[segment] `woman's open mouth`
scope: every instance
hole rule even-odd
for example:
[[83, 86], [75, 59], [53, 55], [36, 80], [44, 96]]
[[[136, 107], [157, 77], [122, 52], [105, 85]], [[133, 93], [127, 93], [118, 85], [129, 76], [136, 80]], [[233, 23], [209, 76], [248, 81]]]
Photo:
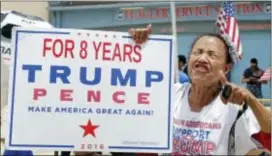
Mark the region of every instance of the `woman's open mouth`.
[[201, 64], [196, 64], [194, 67], [194, 69], [200, 72], [204, 73], [208, 73], [209, 71], [209, 69], [207, 65]]

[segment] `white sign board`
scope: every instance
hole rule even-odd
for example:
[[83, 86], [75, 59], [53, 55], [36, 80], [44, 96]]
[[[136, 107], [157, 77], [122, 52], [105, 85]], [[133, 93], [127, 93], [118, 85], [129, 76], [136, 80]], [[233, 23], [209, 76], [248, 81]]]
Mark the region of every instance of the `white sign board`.
[[87, 151], [138, 152], [153, 152], [162, 153], [171, 151], [172, 143], [172, 110], [171, 106], [173, 94], [173, 65], [172, 36], [151, 36], [145, 45], [136, 45], [127, 33], [97, 31], [54, 29], [36, 29], [16, 28], [13, 33], [13, 42], [14, 48], [12, 54], [13, 65], [10, 76], [9, 105], [10, 124], [8, 128], [7, 144], [9, 149], [41, 149]]

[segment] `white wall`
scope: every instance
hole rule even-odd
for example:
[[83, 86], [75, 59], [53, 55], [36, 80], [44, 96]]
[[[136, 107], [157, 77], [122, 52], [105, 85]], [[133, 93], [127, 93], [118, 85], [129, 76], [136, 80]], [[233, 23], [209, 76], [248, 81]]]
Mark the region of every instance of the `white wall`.
[[12, 1], [8, 2], [9, 1], [2, 2], [1, 0], [1, 9], [2, 11], [13, 10], [21, 12], [26, 14], [38, 16], [42, 18], [47, 21], [49, 20], [48, 4], [49, 3], [45, 1], [37, 2], [39, 1], [33, 2], [29, 1], [25, 2]]

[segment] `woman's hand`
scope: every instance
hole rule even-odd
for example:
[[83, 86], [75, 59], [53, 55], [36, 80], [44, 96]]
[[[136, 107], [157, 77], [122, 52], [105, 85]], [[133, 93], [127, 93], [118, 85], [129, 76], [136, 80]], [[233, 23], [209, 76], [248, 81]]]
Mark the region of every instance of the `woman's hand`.
[[228, 102], [235, 104], [241, 105], [245, 102], [249, 100], [249, 98], [255, 98], [253, 94], [248, 90], [247, 89], [234, 84], [228, 82], [226, 77], [223, 71], [221, 71], [219, 77], [221, 82], [223, 86], [229, 85], [231, 90], [231, 92], [228, 98], [227, 99], [223, 96], [221, 94], [221, 97], [222, 101], [226, 104]]
[[151, 24], [150, 24], [145, 28], [141, 28], [133, 29], [133, 28], [129, 30], [129, 32], [133, 39], [137, 44], [141, 44], [145, 42], [146, 42], [146, 41], [148, 37], [150, 33], [151, 35]]
[[226, 99], [222, 96], [221, 95], [222, 100], [225, 104], [228, 102], [229, 102], [240, 105], [244, 103], [245, 100], [253, 112], [261, 128], [261, 131], [267, 134], [271, 134], [271, 119], [270, 110], [269, 110], [265, 108], [263, 103], [262, 103], [248, 90], [244, 88], [228, 82], [225, 76], [224, 72], [221, 71], [219, 76], [220, 78], [221, 83], [224, 85], [230, 85], [232, 90], [230, 95], [229, 98]]

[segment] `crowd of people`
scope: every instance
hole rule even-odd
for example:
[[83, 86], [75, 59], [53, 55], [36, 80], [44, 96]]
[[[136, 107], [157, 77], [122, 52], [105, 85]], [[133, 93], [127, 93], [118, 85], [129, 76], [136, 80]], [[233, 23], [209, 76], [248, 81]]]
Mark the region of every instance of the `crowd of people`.
[[[259, 79], [263, 72], [258, 66], [257, 59], [252, 59], [250, 68], [246, 69], [243, 75], [242, 81], [247, 84], [247, 89], [227, 81], [226, 76], [231, 70], [234, 63], [229, 52], [229, 46], [222, 36], [213, 33], [201, 34], [193, 41], [187, 61], [185, 56], [179, 56], [179, 80], [175, 80], [175, 86], [174, 112], [173, 116], [174, 120], [173, 137], [173, 155], [244, 155], [255, 149], [265, 149], [270, 152], [271, 142], [271, 118], [270, 113], [257, 98], [262, 97], [260, 90], [261, 84], [268, 82], [264, 81], [260, 81]], [[147, 41], [148, 36], [151, 32], [151, 26], [144, 29], [133, 29], [129, 31], [133, 39], [137, 44], [141, 44]], [[6, 150], [4, 156], [13, 155], [33, 155], [31, 151], [10, 151]], [[98, 152], [74, 152], [78, 156], [97, 155], [102, 154]], [[111, 153], [115, 155], [159, 155], [156, 153], [152, 154], [142, 153]], [[69, 151], [63, 151], [60, 155], [65, 156], [72, 155]], [[226, 93], [222, 91], [227, 87], [231, 89]], [[198, 124], [187, 124], [192, 122]], [[244, 109], [240, 109], [242, 105]]]

